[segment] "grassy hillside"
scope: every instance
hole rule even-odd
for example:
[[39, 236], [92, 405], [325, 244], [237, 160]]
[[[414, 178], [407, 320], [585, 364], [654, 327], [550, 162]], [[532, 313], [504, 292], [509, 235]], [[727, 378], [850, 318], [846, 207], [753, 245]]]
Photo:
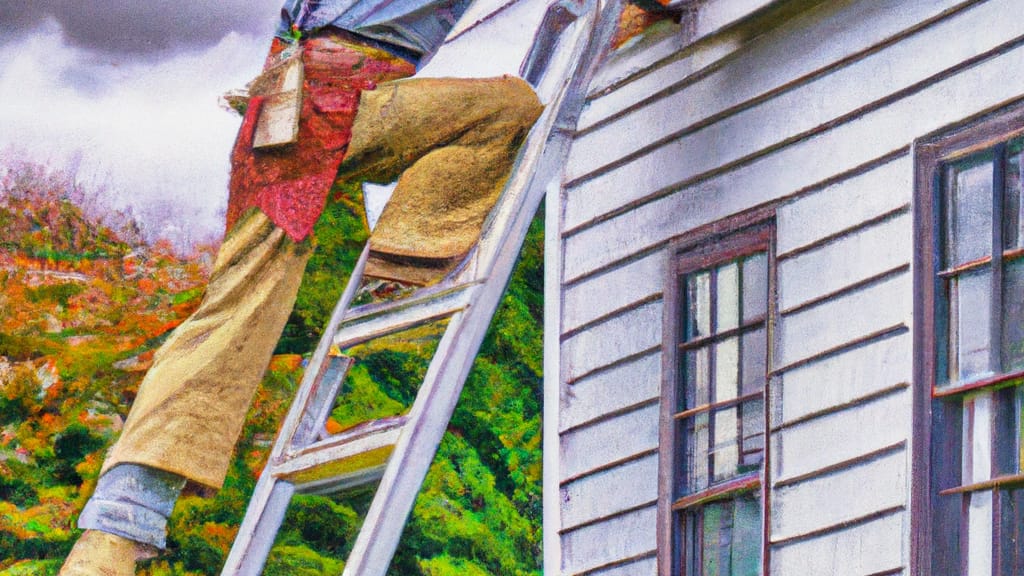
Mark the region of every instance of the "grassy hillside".
[[[104, 449], [115, 439], [142, 375], [162, 339], [198, 305], [211, 258], [209, 250], [184, 259], [165, 246], [144, 246], [135, 222], [90, 216], [83, 196], [58, 174], [24, 166], [13, 178], [9, 172], [0, 191], [0, 376], [0, 576], [54, 573], [77, 534], [73, 521], [94, 486]], [[449, 429], [407, 525], [391, 573], [398, 575], [500, 575], [539, 574], [540, 557], [542, 225], [535, 221], [509, 289], [479, 355]], [[224, 490], [212, 495], [188, 489], [173, 512], [168, 554], [141, 565], [141, 575], [218, 574], [277, 429], [303, 370], [303, 354], [312, 349], [365, 238], [358, 189], [340, 190], [315, 232], [318, 244], [284, 335], [247, 418]], [[371, 499], [369, 490], [343, 497], [300, 496], [294, 500], [264, 574], [338, 574]], [[422, 373], [430, 346], [393, 340], [364, 347], [327, 427], [338, 430], [363, 418], [404, 411], [414, 395], [414, 380]], [[428, 332], [418, 335], [427, 343], [433, 336]]]

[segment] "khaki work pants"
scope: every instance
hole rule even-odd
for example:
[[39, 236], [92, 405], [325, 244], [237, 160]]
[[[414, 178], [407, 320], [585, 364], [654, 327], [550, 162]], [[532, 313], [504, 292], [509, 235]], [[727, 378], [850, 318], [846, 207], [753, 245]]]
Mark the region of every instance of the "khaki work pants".
[[[488, 79], [410, 79], [381, 84], [376, 90], [363, 92], [353, 127], [353, 137], [338, 178], [388, 182], [401, 175], [396, 189], [371, 238], [372, 259], [367, 275], [425, 283], [435, 281], [439, 269], [416, 265], [421, 260], [452, 262], [464, 257], [478, 239], [482, 224], [507, 179], [519, 146], [541, 110], [537, 97], [523, 80], [508, 77]], [[241, 218], [225, 237], [201, 306], [164, 342], [142, 384], [121, 435], [104, 462], [103, 472], [120, 463], [136, 463], [171, 472], [205, 486], [221, 487], [247, 410], [291, 311], [311, 249], [310, 241], [296, 243], [259, 211], [253, 210]]]

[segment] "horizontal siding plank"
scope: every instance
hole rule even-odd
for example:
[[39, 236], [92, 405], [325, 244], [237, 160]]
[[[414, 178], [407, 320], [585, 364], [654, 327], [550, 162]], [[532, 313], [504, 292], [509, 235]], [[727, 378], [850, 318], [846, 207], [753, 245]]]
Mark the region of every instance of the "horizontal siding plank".
[[[911, 213], [906, 213], [854, 232], [810, 251], [780, 262], [778, 268], [779, 306], [785, 311], [820, 297], [840, 290], [858, 282], [910, 263], [913, 255], [913, 225]], [[819, 213], [819, 219], [829, 219], [831, 212]], [[833, 211], [840, 212], [843, 206], [839, 203]]]
[[[773, 548], [771, 555], [771, 576], [814, 575], [845, 576], [862, 576], [904, 567], [904, 531], [905, 513], [894, 513], [863, 524], [859, 524], [836, 532], [786, 546]], [[843, 501], [837, 497], [836, 502]]]
[[592, 521], [655, 502], [658, 495], [658, 454], [653, 454], [639, 460], [633, 461], [572, 482], [560, 488], [562, 529], [567, 530]]
[[559, 429], [563, 431], [642, 403], [651, 401], [659, 397], [661, 386], [661, 370], [662, 356], [659, 350], [606, 371], [599, 372], [562, 388]]
[[564, 290], [562, 331], [568, 332], [608, 314], [662, 293], [665, 280], [666, 255], [657, 253], [610, 271]]
[[651, 405], [584, 428], [574, 430], [562, 435], [560, 445], [561, 471], [560, 476], [562, 480], [576, 478], [616, 462], [622, 461], [657, 448], [658, 442], [660, 405]]
[[913, 362], [910, 333], [906, 332], [812, 363], [796, 368], [781, 375], [782, 425], [832, 407], [855, 401], [892, 387], [897, 384], [911, 382]]
[[805, 196], [783, 206], [777, 212], [777, 255], [783, 256], [792, 251], [801, 248], [904, 206], [910, 202], [912, 194], [913, 162], [909, 154], [895, 159], [876, 168], [829, 186], [816, 193]]
[[565, 340], [562, 347], [562, 358], [563, 382], [570, 382], [599, 368], [611, 365], [622, 359], [660, 345], [662, 338], [662, 301], [649, 303], [596, 325]]
[[683, 47], [684, 37], [679, 26], [665, 20], [651, 27], [642, 37], [612, 53], [595, 74], [587, 93], [594, 97], [608, 90], [613, 86], [639, 74], [647, 73], [650, 68], [660, 61], [674, 57]]
[[657, 572], [657, 559], [653, 555], [606, 569], [604, 569], [589, 573], [587, 576], [656, 576]]
[[900, 324], [909, 325], [912, 309], [911, 274], [903, 273], [899, 275], [826, 303], [789, 315], [782, 316], [779, 321], [779, 340], [777, 352], [777, 368], [781, 368], [798, 361], [804, 360], [890, 326]]
[[907, 499], [907, 452], [902, 450], [847, 469], [783, 488], [772, 491], [771, 538], [774, 542], [812, 533], [898, 506], [905, 506]]
[[766, 8], [780, 0], [719, 0], [703, 4], [697, 9], [695, 28], [695, 36], [699, 38], [712, 34], [749, 16], [758, 10]]
[[656, 507], [652, 506], [597, 524], [584, 527], [562, 535], [562, 573], [568, 576], [578, 574], [653, 551], [656, 547]]
[[[1024, 48], [1016, 47], [998, 56], [987, 59], [911, 95], [823, 133], [786, 147], [730, 171], [690, 185], [675, 194], [658, 198], [565, 238], [564, 278], [568, 281], [664, 241], [696, 226], [825, 182], [834, 177], [904, 149], [916, 138], [980, 112], [1019, 98], [1024, 91]], [[679, 157], [671, 144], [590, 182], [602, 190], [658, 190], [680, 181], [673, 167]]]
[[839, 412], [813, 419], [773, 435], [775, 481], [782, 481], [814, 472], [882, 449], [907, 440], [910, 434], [910, 422], [912, 410], [912, 395], [907, 388], [900, 392], [881, 397], [865, 404], [851, 407]]
[[[1002, 17], [1016, 0], [993, 0], [909, 36], [891, 46], [831, 71], [798, 88], [780, 93], [758, 105], [735, 113], [694, 133], [693, 145], [682, 152], [702, 151], [713, 161], [722, 153], [733, 159], [808, 130], [922, 80], [970, 57], [1019, 35], [1021, 23]], [[705, 118], [712, 116], [722, 101], [730, 101], [734, 107], [744, 102], [731, 94], [738, 92], [754, 97], [759, 94], [750, 92], [751, 79], [735, 73], [738, 66], [724, 67], [722, 77], [714, 75], [681, 91], [634, 110], [597, 130], [586, 133], [575, 141], [567, 161], [566, 180], [572, 181], [642, 149], [652, 142], [689, 130]], [[816, 60], [806, 45], [799, 50], [785, 55], [776, 62], [767, 62], [757, 76], [770, 78], [775, 88], [796, 80], [799, 76], [789, 76], [785, 62], [793, 60]], [[859, 21], [860, 15], [851, 15], [846, 21], [859, 27], [884, 25], [881, 20], [890, 18], [889, 13], [871, 13], [865, 16], [876, 20]], [[978, 29], [986, 29], [986, 42], [946, 42], [950, 35], [967, 35]], [[710, 82], [718, 83], [714, 94], [700, 94], [701, 85]], [[820, 26], [810, 21], [804, 28], [820, 34]], [[859, 38], [855, 40], [860, 50], [871, 47]], [[914, 65], [894, 66], [893, 62], [906, 62]], [[698, 162], [691, 170], [704, 171]], [[792, 58], [799, 53], [804, 58]]]
[[576, 128], [580, 131], [585, 131], [596, 124], [637, 104], [715, 62], [734, 52], [743, 45], [742, 39], [734, 34], [727, 34], [709, 41], [698, 50], [689, 52], [680, 57], [643, 71], [634, 78], [602, 96], [589, 102], [582, 112]]

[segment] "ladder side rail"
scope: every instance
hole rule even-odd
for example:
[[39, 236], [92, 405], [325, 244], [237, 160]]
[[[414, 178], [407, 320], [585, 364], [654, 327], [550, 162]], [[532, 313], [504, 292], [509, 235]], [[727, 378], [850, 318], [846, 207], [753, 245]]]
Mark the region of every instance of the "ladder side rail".
[[[287, 450], [293, 450], [294, 437], [304, 415], [311, 408], [308, 404], [310, 397], [315, 396], [313, 389], [317, 384], [317, 377], [322, 374], [322, 367], [328, 356], [332, 340], [330, 336], [336, 333], [346, 316], [348, 309], [360, 286], [369, 254], [369, 242], [364, 247], [350, 276], [344, 292], [337, 304], [306, 369], [297, 395], [287, 416], [280, 429], [277, 441], [271, 455], [271, 460], [279, 457]], [[333, 397], [327, 400], [333, 402]]]
[[[467, 311], [456, 316], [447, 330], [410, 415], [410, 423], [399, 440], [346, 565], [343, 576], [384, 576], [391, 562], [404, 526], [454, 410], [466, 378], [510, 278], [521, 246], [551, 177], [559, 173], [563, 158], [545, 154], [540, 169], [524, 176], [521, 166], [519, 175], [528, 189], [498, 249], [488, 275], [489, 279], [476, 302]], [[577, 96], [592, 76], [594, 66], [587, 66], [585, 75], [572, 74], [557, 102], [550, 127], [574, 125], [584, 99]], [[584, 55], [600, 55], [611, 36], [605, 24], [593, 36], [591, 42], [584, 47], [577, 46], [577, 67]], [[621, 4], [612, 3], [595, 22], [601, 23], [612, 14], [611, 33], [616, 25]], [[568, 150], [568, 132], [561, 128], [555, 132], [558, 154]], [[567, 96], [572, 107], [562, 109]]]
[[[223, 576], [249, 576], [260, 573], [295, 488], [291, 484], [276, 479], [272, 472], [273, 463], [291, 448], [293, 437], [298, 429], [304, 414], [318, 407], [310, 406], [311, 397], [323, 402], [326, 395], [316, 394], [323, 366], [331, 346], [331, 335], [336, 332], [360, 284], [369, 254], [368, 242], [357, 261], [344, 292], [333, 310], [331, 318], [305, 372], [288, 414], [279, 431], [270, 455], [255, 488], [243, 520], [221, 572]], [[333, 402], [333, 396], [325, 401]]]

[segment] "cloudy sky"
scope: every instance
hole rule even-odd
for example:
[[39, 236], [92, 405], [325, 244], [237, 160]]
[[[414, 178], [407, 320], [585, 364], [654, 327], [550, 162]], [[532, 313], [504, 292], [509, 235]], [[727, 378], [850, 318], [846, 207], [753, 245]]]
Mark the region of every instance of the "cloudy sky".
[[280, 8], [281, 0], [227, 0], [186, 2], [121, 0], [0, 0], [0, 161], [11, 156], [60, 166], [77, 163], [79, 179], [109, 189], [114, 206], [130, 206], [151, 225], [164, 226], [166, 235], [199, 238], [220, 232], [227, 191], [228, 156], [240, 118], [218, 106], [218, 96], [228, 90], [241, 87], [259, 72]]

